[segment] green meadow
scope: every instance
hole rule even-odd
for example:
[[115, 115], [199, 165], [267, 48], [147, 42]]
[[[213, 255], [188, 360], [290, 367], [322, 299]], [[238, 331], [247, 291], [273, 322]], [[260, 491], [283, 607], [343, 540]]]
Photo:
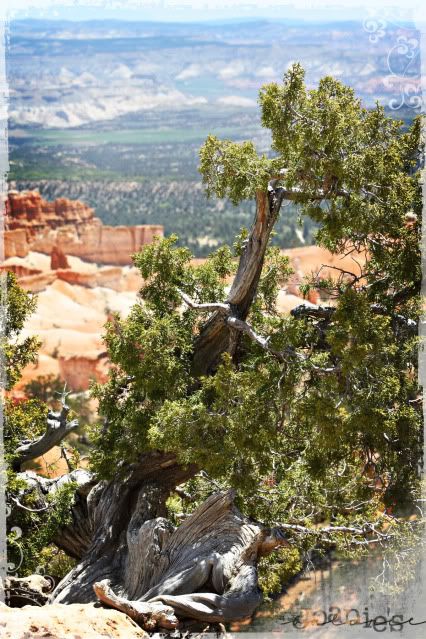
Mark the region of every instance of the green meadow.
[[[28, 138], [28, 142], [35, 145], [54, 146], [78, 146], [112, 144], [117, 145], [147, 145], [203, 141], [212, 130], [196, 128], [167, 128], [108, 130], [60, 129], [34, 131]], [[213, 131], [214, 134], [223, 137], [235, 137], [236, 131], [235, 127], [222, 127]]]

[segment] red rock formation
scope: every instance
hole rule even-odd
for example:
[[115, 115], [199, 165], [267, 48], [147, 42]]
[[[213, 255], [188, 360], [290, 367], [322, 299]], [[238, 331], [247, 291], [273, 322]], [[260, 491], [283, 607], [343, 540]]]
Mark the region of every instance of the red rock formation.
[[52, 284], [56, 280], [57, 276], [55, 271], [45, 271], [45, 272], [32, 275], [25, 276], [19, 278], [19, 284], [24, 290], [36, 293], [40, 292], [46, 289], [48, 285]]
[[26, 230], [22, 228], [23, 229], [7, 230], [4, 233], [4, 254], [6, 259], [9, 257], [25, 257], [28, 253], [30, 249], [27, 239], [27, 235]]
[[69, 264], [66, 256], [61, 249], [56, 246], [54, 246], [51, 253], [51, 270], [64, 269], [69, 269]]
[[60, 377], [67, 383], [67, 387], [75, 391], [83, 391], [89, 389], [91, 382], [94, 380], [98, 382], [105, 383], [108, 377], [108, 365], [106, 357], [104, 353], [86, 353], [84, 354], [65, 357], [61, 355], [58, 359]]
[[57, 270], [57, 277], [69, 283], [92, 288], [99, 286], [113, 289], [118, 291], [122, 289], [121, 283], [122, 273], [122, 269], [119, 267], [105, 267], [93, 272], [79, 272], [71, 269]]
[[93, 218], [93, 210], [79, 201], [73, 201], [62, 198], [58, 199], [53, 202], [49, 202], [43, 199], [37, 191], [26, 191], [22, 192], [14, 191], [9, 191], [6, 203], [6, 220], [7, 228], [12, 229], [33, 227], [31, 228], [43, 227], [47, 225], [51, 227], [60, 226], [66, 223], [78, 223]]
[[131, 255], [146, 244], [152, 242], [154, 235], [163, 236], [163, 227], [159, 225], [139, 225], [130, 227], [122, 226], [113, 227], [103, 225], [100, 219], [94, 217], [93, 209], [78, 201], [73, 201], [61, 198], [51, 202], [45, 201], [37, 191], [24, 192], [10, 191], [6, 203], [5, 250], [5, 259], [16, 256], [25, 257], [30, 250], [50, 254], [56, 249], [67, 255], [74, 255], [90, 262], [117, 265], [131, 265]]
[[0, 271], [8, 271], [12, 272], [19, 278], [40, 274], [42, 271], [39, 269], [30, 267], [25, 264], [15, 263], [10, 259], [7, 264], [0, 265]]

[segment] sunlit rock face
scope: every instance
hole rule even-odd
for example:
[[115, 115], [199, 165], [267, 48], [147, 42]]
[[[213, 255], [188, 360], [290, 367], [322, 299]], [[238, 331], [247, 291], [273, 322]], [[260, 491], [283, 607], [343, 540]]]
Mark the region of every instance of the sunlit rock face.
[[[6, 201], [5, 248], [5, 259], [13, 257], [24, 257], [31, 251], [49, 254], [77, 256], [86, 261], [103, 264], [118, 265], [131, 265], [131, 254], [153, 241], [154, 236], [163, 236], [163, 226], [156, 225], [119, 226], [115, 227], [103, 225], [100, 219], [94, 216], [94, 211], [81, 201], [59, 198], [52, 202], [44, 200], [37, 191], [9, 191]], [[61, 269], [67, 266], [58, 265]]]
[[148, 637], [148, 634], [139, 627], [127, 615], [115, 610], [109, 610], [90, 604], [81, 605], [77, 604], [53, 604], [48, 606], [26, 605], [21, 608], [12, 608], [0, 603], [0, 636], [4, 639], [17, 639], [21, 637], [49, 637], [49, 639], [64, 639], [64, 637], [78, 637], [82, 639], [94, 639], [106, 637], [117, 639], [132, 639]]
[[61, 249], [56, 246], [54, 246], [51, 253], [51, 265], [50, 263], [51, 270], [64, 269], [69, 269], [69, 264], [66, 256]]

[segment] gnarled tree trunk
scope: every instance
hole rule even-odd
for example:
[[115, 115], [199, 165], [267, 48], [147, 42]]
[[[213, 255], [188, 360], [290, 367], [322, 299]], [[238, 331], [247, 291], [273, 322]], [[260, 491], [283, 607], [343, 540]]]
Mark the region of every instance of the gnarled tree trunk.
[[103, 494], [98, 502], [96, 492], [113, 491], [107, 501], [117, 511], [104, 520], [104, 536], [97, 534], [82, 563], [60, 583], [53, 594], [53, 601], [61, 603], [91, 602], [96, 598], [124, 612], [147, 628], [156, 627], [171, 628], [176, 626], [179, 618], [189, 618], [207, 622], [221, 622], [240, 619], [251, 615], [262, 599], [257, 583], [257, 558], [273, 546], [286, 545], [286, 541], [278, 532], [270, 531], [244, 517], [235, 506], [233, 491], [211, 495], [178, 529], [158, 513], [161, 496], [158, 485], [148, 483], [139, 492], [130, 517], [117, 538], [114, 533], [118, 510], [124, 517], [124, 512], [116, 502], [113, 485], [93, 490], [94, 495], [88, 499], [94, 509], [89, 515], [97, 518], [106, 515]]

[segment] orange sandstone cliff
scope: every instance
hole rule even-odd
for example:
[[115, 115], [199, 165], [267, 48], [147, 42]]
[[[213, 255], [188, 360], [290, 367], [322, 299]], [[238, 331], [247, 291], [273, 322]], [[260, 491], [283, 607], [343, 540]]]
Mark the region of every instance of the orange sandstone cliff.
[[18, 192], [9, 191], [6, 201], [6, 211], [4, 241], [5, 258], [16, 257], [26, 257], [30, 251], [48, 254], [77, 256], [86, 261], [96, 263], [122, 266], [131, 264], [131, 255], [139, 250], [141, 246], [152, 242], [154, 236], [163, 236], [163, 227], [159, 225], [109, 226], [103, 224], [99, 218], [95, 217], [92, 209], [80, 201], [73, 201], [63, 198], [51, 202], [45, 201], [37, 191]]
[[28, 381], [40, 375], [59, 375], [72, 390], [88, 389], [91, 379], [105, 381], [108, 366], [106, 361], [102, 339], [105, 323], [110, 313], [116, 310], [125, 316], [135, 301], [142, 282], [139, 271], [132, 266], [131, 255], [163, 233], [163, 227], [158, 225], [123, 227], [104, 226], [87, 204], [62, 198], [51, 202], [45, 201], [37, 191], [9, 191], [5, 203], [4, 261], [0, 269], [14, 271], [22, 288], [38, 294], [37, 309], [27, 320], [22, 336], [38, 334], [42, 343], [38, 363], [29, 365], [24, 371], [22, 379], [15, 389], [18, 394]]

